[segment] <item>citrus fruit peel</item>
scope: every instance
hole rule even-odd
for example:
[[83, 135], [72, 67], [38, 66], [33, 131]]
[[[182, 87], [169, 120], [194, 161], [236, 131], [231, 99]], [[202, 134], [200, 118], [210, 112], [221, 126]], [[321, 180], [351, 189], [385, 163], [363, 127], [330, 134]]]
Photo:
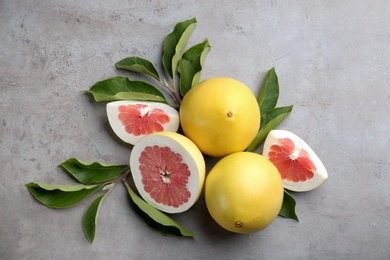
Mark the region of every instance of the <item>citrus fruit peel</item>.
[[278, 169], [281, 175], [283, 181], [284, 187], [288, 190], [299, 192], [303, 192], [312, 190], [318, 187], [327, 180], [328, 176], [327, 170], [322, 162], [309, 145], [302, 139], [290, 131], [282, 130], [271, 130], [265, 141], [263, 151], [263, 156], [269, 159]]
[[277, 216], [282, 206], [284, 192], [281, 177], [277, 169], [269, 160], [258, 154], [250, 152], [238, 152], [226, 156], [216, 163], [207, 176], [205, 184], [205, 200], [207, 208], [212, 218], [222, 227], [231, 232], [248, 234], [262, 230], [272, 223]]
[[245, 150], [258, 133], [260, 126], [260, 110], [256, 98], [251, 89], [239, 81], [231, 78], [211, 78], [201, 82], [190, 89], [184, 97], [181, 104], [179, 113], [181, 124], [184, 134], [194, 142], [203, 153], [215, 157], [222, 157], [232, 153]]

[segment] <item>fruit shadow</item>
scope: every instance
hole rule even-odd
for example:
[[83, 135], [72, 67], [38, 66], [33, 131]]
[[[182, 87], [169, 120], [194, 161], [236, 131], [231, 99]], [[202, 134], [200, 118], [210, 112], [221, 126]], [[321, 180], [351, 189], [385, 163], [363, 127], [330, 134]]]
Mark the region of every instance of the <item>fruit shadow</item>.
[[132, 150], [133, 146], [133, 145], [127, 143], [121, 140], [114, 132], [110, 125], [108, 120], [107, 119], [102, 123], [103, 125], [104, 131], [108, 134], [113, 141], [120, 146], [127, 149], [131, 148]]
[[84, 99], [85, 98], [94, 111], [99, 110], [99, 115], [98, 120], [101, 121], [101, 125], [105, 133], [108, 134], [113, 141], [120, 146], [127, 149], [128, 149], [130, 145], [130, 149], [131, 147], [132, 149], [133, 145], [128, 144], [121, 140], [114, 132], [112, 128], [109, 123], [106, 112], [106, 104], [102, 104], [102, 102], [99, 102], [95, 101], [92, 95], [85, 95]]
[[188, 212], [195, 221], [197, 221], [196, 226], [196, 231], [198, 235], [203, 240], [208, 240], [209, 244], [218, 245], [223, 245], [225, 244], [231, 246], [232, 241], [239, 240], [242, 235], [231, 232], [224, 229], [216, 222], [214, 220], [209, 213], [204, 199], [200, 198], [197, 202], [189, 212]]

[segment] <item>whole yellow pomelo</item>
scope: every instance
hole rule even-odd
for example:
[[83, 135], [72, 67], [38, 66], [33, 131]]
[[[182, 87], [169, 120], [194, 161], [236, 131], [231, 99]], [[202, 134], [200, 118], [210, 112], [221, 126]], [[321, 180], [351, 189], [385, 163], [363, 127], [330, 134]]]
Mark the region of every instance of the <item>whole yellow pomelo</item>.
[[239, 81], [231, 78], [211, 78], [201, 82], [189, 90], [184, 97], [180, 106], [180, 121], [184, 134], [194, 142], [204, 154], [216, 157], [221, 157], [236, 152], [245, 150], [253, 140], [259, 131], [260, 123], [260, 110], [255, 96], [251, 89]]
[[206, 177], [205, 188], [205, 201], [209, 212], [212, 217], [220, 226], [229, 231], [239, 233], [252, 233], [261, 230], [265, 228], [274, 221], [280, 211], [282, 205], [284, 193], [283, 185], [281, 177], [276, 167], [266, 158], [258, 154], [250, 152], [238, 152], [228, 155], [217, 162]]

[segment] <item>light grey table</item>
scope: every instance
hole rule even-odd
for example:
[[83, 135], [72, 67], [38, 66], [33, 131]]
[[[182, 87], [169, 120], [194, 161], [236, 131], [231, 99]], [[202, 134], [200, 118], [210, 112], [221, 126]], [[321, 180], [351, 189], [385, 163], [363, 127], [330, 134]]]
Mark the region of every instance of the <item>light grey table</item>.
[[[385, 0], [363, 1], [195, 1], [123, 1], [39, 1], [1, 0], [0, 5], [0, 253], [0, 259], [329, 259], [390, 259], [390, 162], [388, 150], [390, 146], [390, 90], [390, 2]], [[189, 46], [208, 38], [212, 48], [206, 59], [202, 77], [227, 76], [241, 80], [257, 94], [268, 69], [275, 67], [279, 77], [280, 89], [279, 105], [294, 105], [293, 113], [278, 127], [296, 133], [307, 141], [323, 161], [329, 171], [329, 180], [321, 187], [311, 192], [295, 194], [300, 223], [279, 217], [264, 231], [249, 235], [237, 235], [222, 230], [208, 215], [203, 198], [188, 212], [172, 217], [198, 235], [195, 239], [162, 236], [148, 229], [130, 210], [124, 188], [118, 185], [103, 204], [99, 217], [96, 237], [93, 246], [86, 240], [81, 227], [81, 220], [90, 199], [73, 208], [58, 210], [49, 209], [35, 201], [23, 185], [28, 182], [72, 184], [72, 180], [57, 166], [71, 156], [84, 160], [123, 164], [128, 162], [130, 148], [119, 141], [110, 130], [105, 114], [105, 107], [81, 92], [100, 80], [123, 73], [115, 69], [114, 63], [128, 56], [141, 56], [159, 65], [163, 40], [176, 23], [196, 16], [198, 23], [189, 40]], [[208, 158], [209, 169], [217, 160]]]

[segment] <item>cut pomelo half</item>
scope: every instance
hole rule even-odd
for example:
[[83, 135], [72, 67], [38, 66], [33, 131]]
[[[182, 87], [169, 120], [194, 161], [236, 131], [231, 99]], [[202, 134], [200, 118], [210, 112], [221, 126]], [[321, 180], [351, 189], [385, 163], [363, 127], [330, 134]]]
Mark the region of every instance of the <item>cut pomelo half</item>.
[[179, 213], [188, 210], [198, 199], [200, 195], [204, 184], [205, 176], [205, 162], [202, 154], [195, 144], [188, 138], [180, 134], [172, 132], [157, 132], [142, 137], [133, 147], [130, 157], [130, 165], [134, 182], [139, 193], [144, 200], [159, 210], [169, 213]]
[[106, 107], [108, 120], [110, 125], [117, 136], [126, 143], [133, 144], [143, 136], [154, 132], [167, 131], [176, 132], [179, 127], [179, 113], [173, 108], [166, 104], [157, 102], [124, 101], [115, 101], [113, 102], [109, 102]]
[[280, 173], [283, 181], [284, 187], [285, 188], [292, 191], [302, 192], [312, 190], [321, 185], [328, 177], [327, 171], [322, 162], [308, 144], [295, 134], [285, 130], [272, 130], [268, 135], [265, 141], [263, 151], [263, 156], [267, 158], [276, 166]]

